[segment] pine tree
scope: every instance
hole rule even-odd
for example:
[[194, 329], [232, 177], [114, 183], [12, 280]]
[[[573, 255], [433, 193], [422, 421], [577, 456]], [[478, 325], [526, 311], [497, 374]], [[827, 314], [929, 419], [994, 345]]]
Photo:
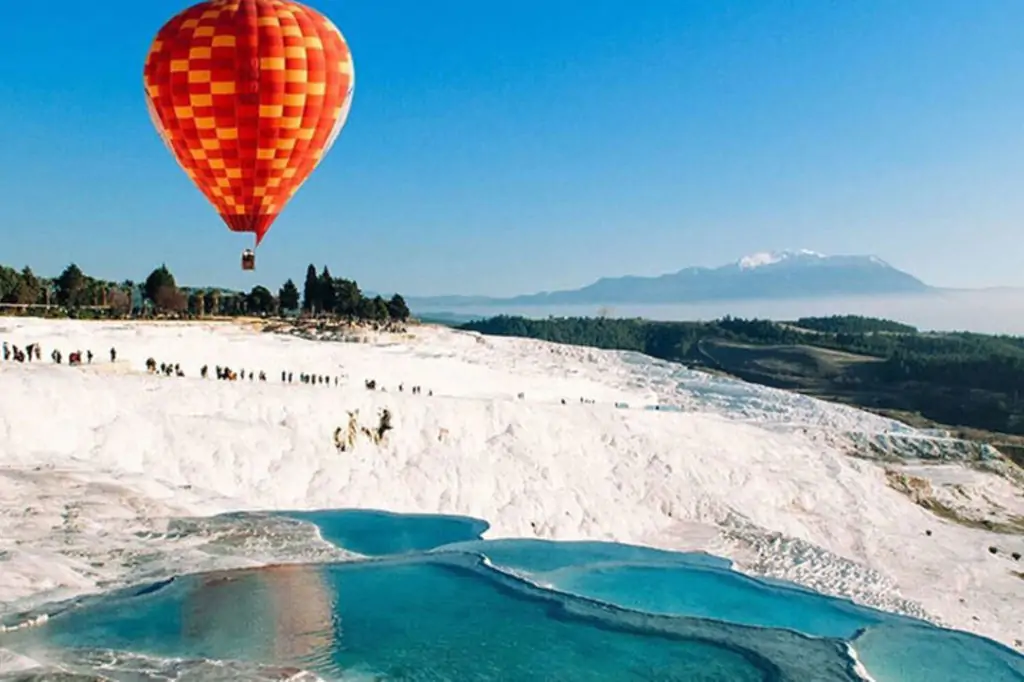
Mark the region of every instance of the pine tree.
[[302, 311], [309, 313], [315, 313], [320, 307], [320, 292], [318, 276], [314, 265], [310, 264], [307, 269], [304, 285], [303, 294]]
[[159, 268], [155, 269], [147, 278], [143, 286], [143, 290], [145, 297], [151, 301], [156, 302], [157, 294], [163, 289], [177, 290], [177, 285], [172, 273], [168, 269], [164, 263]]
[[334, 285], [335, 281], [326, 265], [325, 265], [319, 279], [319, 284], [320, 300], [323, 311], [329, 313], [335, 313], [337, 308], [337, 300], [336, 291]]
[[404, 299], [400, 294], [395, 293], [387, 303], [388, 316], [393, 320], [400, 321], [406, 321], [410, 316], [410, 311]]
[[245, 298], [246, 309], [250, 312], [260, 314], [268, 314], [274, 312], [277, 304], [272, 294], [267, 288], [257, 284]]
[[76, 264], [73, 263], [67, 266], [54, 282], [56, 289], [56, 295], [58, 304], [68, 307], [74, 307], [80, 304], [81, 295], [86, 287], [87, 282], [85, 276], [81, 270]]
[[300, 305], [300, 294], [294, 282], [289, 278], [281, 288], [278, 295], [280, 307], [282, 311], [294, 311], [299, 309]]
[[354, 317], [359, 315], [360, 303], [363, 297], [356, 282], [348, 279], [339, 278], [334, 280], [334, 286], [336, 307], [336, 311], [341, 315]]
[[16, 302], [20, 304], [26, 304], [30, 305], [38, 303], [41, 290], [41, 284], [38, 278], [33, 272], [30, 267], [26, 266], [21, 271], [16, 291]]
[[372, 319], [380, 321], [386, 321], [389, 317], [389, 309], [386, 301], [381, 296], [377, 295], [371, 301]]

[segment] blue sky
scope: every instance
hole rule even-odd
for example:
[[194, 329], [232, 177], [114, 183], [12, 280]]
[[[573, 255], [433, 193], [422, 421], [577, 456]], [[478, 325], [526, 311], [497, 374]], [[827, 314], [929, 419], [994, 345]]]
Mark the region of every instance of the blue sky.
[[154, 33], [188, 2], [108, 0], [102, 3], [22, 4], [0, 43], [0, 135], [5, 161], [0, 167], [0, 261], [55, 275], [70, 259], [98, 277], [139, 279], [164, 260], [183, 284], [277, 287], [287, 276], [300, 279], [309, 261], [357, 279], [365, 288], [416, 294], [462, 293], [510, 294], [579, 286], [605, 275], [662, 273], [690, 265], [717, 265], [763, 249], [809, 248], [828, 253], [874, 253], [938, 286], [1024, 285], [1024, 40], [1024, 4], [1016, 0], [684, 0], [471, 2], [467, 0], [311, 1], [343, 30], [353, 51], [358, 83], [349, 124], [328, 157], [293, 200], [261, 246], [255, 278], [238, 271], [238, 254], [251, 239], [230, 233], [164, 148], [147, 117], [141, 87], [142, 62]]

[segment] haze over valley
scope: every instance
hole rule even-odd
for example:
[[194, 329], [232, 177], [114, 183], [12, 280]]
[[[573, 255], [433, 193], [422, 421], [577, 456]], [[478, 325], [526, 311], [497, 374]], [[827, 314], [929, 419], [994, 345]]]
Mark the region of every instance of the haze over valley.
[[934, 286], [892, 266], [876, 256], [825, 256], [809, 250], [756, 253], [717, 268], [684, 268], [678, 272], [656, 277], [607, 277], [581, 289], [499, 298], [466, 295], [450, 296], [407, 296], [411, 311], [428, 319], [454, 323], [496, 315], [641, 317], [657, 320], [708, 320], [727, 316], [781, 320], [847, 314], [898, 320], [926, 330], [953, 331], [965, 330], [997, 334], [1024, 334], [1024, 288], [955, 289]]

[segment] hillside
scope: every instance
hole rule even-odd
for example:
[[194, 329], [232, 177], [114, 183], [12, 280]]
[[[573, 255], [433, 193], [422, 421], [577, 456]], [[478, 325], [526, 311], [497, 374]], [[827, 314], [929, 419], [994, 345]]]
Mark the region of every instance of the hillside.
[[828, 397], [828, 388], [842, 377], [864, 381], [877, 381], [882, 360], [878, 358], [807, 345], [779, 345], [763, 346], [716, 340], [702, 340], [699, 344], [699, 351], [711, 366], [734, 375], [745, 374], [744, 380], [812, 394], [819, 391], [822, 397]]
[[491, 334], [528, 337], [611, 349], [632, 350], [696, 367], [720, 371], [753, 382], [859, 406], [927, 426], [943, 425], [963, 430], [963, 435], [997, 443], [1009, 454], [1019, 458], [1024, 440], [1024, 401], [1020, 393], [1024, 382], [1024, 338], [963, 333], [923, 333], [897, 322], [850, 316], [778, 322], [726, 318], [710, 323], [664, 322], [576, 318], [537, 320], [512, 317], [499, 317], [462, 325], [464, 329]]
[[[20, 346], [38, 342], [43, 349], [94, 349], [103, 360], [75, 368], [46, 362], [0, 363], [0, 500], [1, 599], [9, 608], [184, 571], [310, 557], [262, 526], [243, 532], [207, 515], [233, 510], [355, 507], [468, 515], [493, 521], [489, 536], [616, 540], [674, 549], [701, 549], [732, 558], [742, 571], [788, 579], [822, 591], [995, 637], [1010, 645], [1024, 636], [1016, 601], [1020, 585], [1010, 553], [1024, 551], [1021, 537], [936, 515], [893, 481], [930, 481], [936, 499], [957, 487], [959, 508], [999, 503], [1003, 514], [1024, 514], [1005, 479], [980, 469], [940, 463], [923, 472], [900, 463], [900, 438], [959, 457], [960, 445], [867, 413], [737, 381], [712, 377], [640, 356], [420, 327], [407, 334], [366, 333], [338, 343], [339, 331], [270, 333], [226, 323], [94, 323], [6, 318], [0, 339]], [[268, 380], [217, 381], [198, 377], [202, 364], [268, 374]], [[355, 446], [339, 453], [332, 436], [351, 412], [356, 416]], [[378, 443], [357, 427], [375, 428], [384, 407], [391, 411], [393, 429]], [[183, 377], [146, 374], [149, 359], [181, 365]], [[889, 462], [872, 461], [866, 444], [883, 448], [893, 442]], [[299, 383], [300, 372], [326, 376], [327, 382]], [[119, 350], [116, 363], [105, 360], [109, 347]], [[294, 383], [281, 382], [281, 371], [295, 373]]]

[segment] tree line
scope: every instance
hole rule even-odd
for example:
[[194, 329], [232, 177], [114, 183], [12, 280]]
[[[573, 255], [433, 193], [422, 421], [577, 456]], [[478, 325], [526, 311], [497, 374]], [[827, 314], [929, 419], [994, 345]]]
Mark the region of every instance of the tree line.
[[661, 359], [697, 366], [710, 364], [699, 348], [701, 340], [722, 340], [757, 346], [795, 345], [810, 346], [877, 358], [878, 362], [870, 363], [870, 372], [853, 372], [830, 381], [850, 394], [859, 393], [864, 401], [884, 391], [892, 409], [912, 409], [940, 422], [1024, 435], [1024, 338], [1002, 335], [921, 332], [910, 326], [888, 320], [850, 316], [807, 318], [785, 322], [727, 317], [709, 322], [659, 322], [640, 319], [574, 318], [531, 319], [512, 316], [500, 316], [461, 325], [463, 329], [494, 335], [527, 337], [562, 343], [639, 352]]
[[790, 324], [803, 330], [833, 333], [861, 334], [876, 333], [915, 334], [919, 331], [916, 327], [906, 324], [890, 320], [856, 315], [837, 315], [824, 317], [801, 317]]
[[0, 305], [7, 311], [18, 310], [76, 317], [116, 317], [158, 315], [194, 317], [256, 315], [261, 316], [303, 314], [382, 322], [409, 320], [410, 312], [402, 296], [396, 293], [388, 299], [379, 296], [366, 296], [354, 280], [332, 276], [326, 265], [319, 274], [313, 264], [308, 265], [302, 293], [290, 278], [274, 293], [265, 286], [257, 285], [247, 292], [208, 287], [180, 287], [165, 263], [156, 268], [140, 283], [132, 280], [114, 281], [91, 277], [72, 262], [55, 278], [38, 277], [28, 266], [19, 271], [7, 266], [0, 266]]

